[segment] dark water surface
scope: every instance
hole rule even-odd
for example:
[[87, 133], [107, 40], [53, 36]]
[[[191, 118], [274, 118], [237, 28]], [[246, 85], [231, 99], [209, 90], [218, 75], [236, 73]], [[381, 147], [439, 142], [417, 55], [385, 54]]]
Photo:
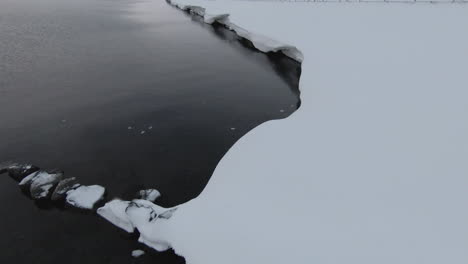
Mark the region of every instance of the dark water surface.
[[[11, 160], [31, 162], [43, 168], [61, 168], [68, 177], [75, 176], [84, 184], [99, 184], [108, 188], [109, 198], [116, 196], [130, 200], [141, 188], [156, 188], [163, 194], [158, 203], [164, 206], [172, 206], [196, 197], [203, 189], [220, 159], [240, 137], [256, 126], [268, 120], [286, 117], [296, 110], [299, 101], [297, 89], [299, 65], [280, 55], [266, 55], [252, 50], [241, 44], [233, 33], [219, 26], [209, 26], [159, 0], [0, 0], [0, 161]], [[0, 263], [184, 263], [183, 259], [169, 252], [159, 253], [149, 252], [137, 260], [130, 256], [131, 251], [142, 247], [136, 240], [95, 215], [74, 210], [42, 209], [21, 194], [15, 182], [5, 175], [0, 175], [0, 200], [2, 204], [0, 247]]]

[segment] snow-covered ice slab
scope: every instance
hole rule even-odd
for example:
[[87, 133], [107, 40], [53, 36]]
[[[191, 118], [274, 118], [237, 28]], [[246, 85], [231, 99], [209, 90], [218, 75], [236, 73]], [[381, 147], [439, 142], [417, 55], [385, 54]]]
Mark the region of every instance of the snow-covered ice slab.
[[19, 185], [23, 190], [28, 191], [33, 199], [43, 199], [49, 197], [54, 188], [59, 182], [63, 177], [63, 172], [59, 171], [54, 172], [50, 172], [39, 170], [41, 171], [34, 172], [22, 179]]
[[[131, 222], [134, 227], [137, 228], [140, 233], [139, 242], [143, 243], [159, 251], [163, 251], [169, 249], [171, 246], [166, 239], [154, 236], [154, 229], [155, 223], [159, 223], [155, 226], [161, 227], [165, 225], [160, 223], [165, 223], [172, 214], [172, 213], [175, 208], [171, 209], [164, 208], [154, 204], [149, 201], [145, 200], [133, 200], [130, 204], [126, 211], [127, 215]], [[169, 212], [170, 216], [166, 217]]]
[[103, 198], [105, 192], [105, 188], [101, 186], [97, 185], [93, 185], [89, 186], [80, 186], [73, 190], [67, 191], [66, 202], [75, 207], [85, 209], [93, 209], [94, 205]]
[[31, 197], [34, 199], [43, 199], [49, 197], [52, 193], [53, 189], [59, 182], [63, 177], [63, 172], [59, 171], [55, 172], [43, 172], [39, 171], [33, 179], [31, 183], [30, 190]]
[[129, 201], [125, 201], [116, 199], [107, 203], [102, 207], [97, 209], [97, 214], [104, 218], [111, 223], [120, 228], [130, 233], [134, 232], [134, 227], [130, 221], [126, 213], [126, 209], [127, 209], [130, 203]]
[[[137, 199], [130, 201], [124, 201], [119, 199], [115, 199], [105, 204], [103, 207], [97, 209], [98, 214], [116, 226], [130, 233], [134, 232], [135, 227], [140, 231], [141, 228], [145, 228], [147, 223], [153, 223], [157, 220], [163, 221], [170, 218], [177, 208], [163, 208], [147, 200]], [[168, 247], [161, 249], [160, 245], [157, 245], [158, 250], [164, 250]], [[143, 236], [140, 240], [145, 240]], [[158, 243], [156, 241], [152, 244]]]
[[304, 56], [300, 84], [302, 104], [300, 109], [285, 120], [268, 122], [258, 127], [239, 140], [222, 159], [207, 186], [200, 196], [183, 205], [168, 220], [142, 223], [140, 230], [144, 242], [151, 246], [153, 240], [171, 247], [190, 264], [287, 263], [341, 264], [345, 263], [374, 264], [413, 264], [468, 263], [468, 126], [468, 73], [468, 34], [468, 9], [467, 5], [306, 3], [281, 3], [229, 1], [176, 0], [180, 6], [199, 6], [210, 16], [227, 15], [230, 23], [298, 48]]

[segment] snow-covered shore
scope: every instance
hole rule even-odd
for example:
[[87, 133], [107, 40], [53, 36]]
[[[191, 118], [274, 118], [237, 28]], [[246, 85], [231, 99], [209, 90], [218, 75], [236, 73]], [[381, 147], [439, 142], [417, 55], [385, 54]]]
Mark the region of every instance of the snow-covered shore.
[[180, 8], [190, 7], [205, 17], [206, 22], [220, 21], [251, 40], [259, 50], [281, 50], [303, 62], [300, 86], [302, 107], [286, 120], [268, 122], [243, 137], [223, 158], [201, 196], [179, 206], [170, 219], [138, 223], [138, 228], [148, 245], [170, 246], [190, 264], [239, 263], [306, 263], [327, 264], [357, 263], [362, 264], [389, 263], [442, 263], [463, 264], [468, 262], [468, 141], [468, 73], [468, 35], [468, 8], [464, 5], [351, 4], [325, 3], [321, 4], [188, 0], [171, 0]]

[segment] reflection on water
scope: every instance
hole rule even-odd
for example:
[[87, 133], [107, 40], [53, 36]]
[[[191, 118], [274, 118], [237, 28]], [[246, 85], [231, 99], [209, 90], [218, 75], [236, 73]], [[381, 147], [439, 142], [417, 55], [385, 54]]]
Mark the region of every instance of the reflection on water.
[[[206, 25], [161, 1], [119, 0], [84, 0], [80, 1], [36, 0], [12, 1], [0, 1], [0, 159], [32, 162], [44, 168], [61, 168], [67, 177], [76, 176], [84, 184], [101, 184], [109, 190], [108, 197], [132, 198], [137, 190], [154, 187], [162, 193], [161, 205], [170, 206], [184, 202], [198, 195], [207, 183], [216, 165], [229, 148], [243, 135], [265, 121], [286, 117], [296, 110], [299, 101], [297, 86], [300, 70], [298, 63], [277, 54], [266, 55], [246, 47], [233, 33], [218, 25]], [[7, 201], [2, 208], [6, 212], [0, 221], [5, 230], [0, 239], [0, 248], [11, 249], [0, 253], [0, 263], [60, 263], [65, 260], [71, 263], [129, 263], [131, 250], [142, 247], [135, 240], [96, 216], [74, 211], [62, 211], [57, 205], [42, 211], [28, 199], [20, 196], [12, 180], [0, 176], [0, 200]], [[172, 254], [151, 252], [137, 262], [151, 262], [179, 263], [184, 261]]]

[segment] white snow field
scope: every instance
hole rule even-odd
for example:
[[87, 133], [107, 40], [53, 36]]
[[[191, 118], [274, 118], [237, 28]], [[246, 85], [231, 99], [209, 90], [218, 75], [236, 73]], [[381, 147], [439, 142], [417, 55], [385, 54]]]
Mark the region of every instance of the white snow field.
[[302, 102], [301, 108], [288, 119], [264, 123], [238, 141], [220, 162], [209, 183], [200, 196], [180, 206], [169, 219], [148, 220], [148, 214], [135, 207], [131, 217], [144, 239], [139, 240], [157, 249], [169, 245], [190, 264], [237, 264], [241, 263], [264, 264], [302, 263], [307, 264], [464, 264], [468, 261], [468, 6], [460, 4], [446, 5], [420, 4], [296, 3], [228, 1], [173, 0], [179, 7], [198, 6], [197, 12], [205, 15], [207, 23], [218, 19], [250, 39], [263, 51], [284, 49], [289, 56], [303, 61], [300, 85]]

